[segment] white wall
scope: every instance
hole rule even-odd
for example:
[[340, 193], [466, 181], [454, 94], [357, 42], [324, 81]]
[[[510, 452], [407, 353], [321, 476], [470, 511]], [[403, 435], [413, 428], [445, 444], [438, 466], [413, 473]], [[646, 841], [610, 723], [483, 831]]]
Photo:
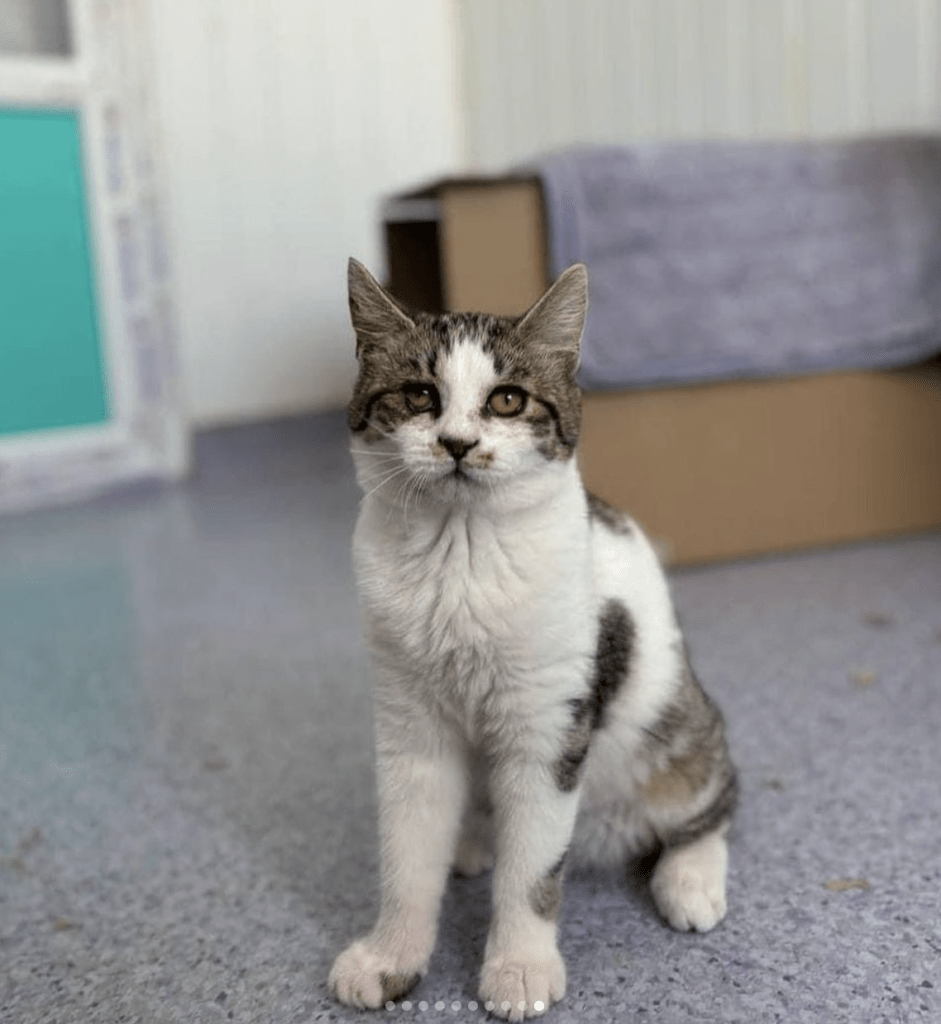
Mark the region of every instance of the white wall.
[[352, 253], [382, 271], [377, 213], [382, 194], [459, 167], [462, 153], [453, 0], [150, 0], [158, 107], [160, 115], [183, 375], [190, 412], [197, 426], [342, 405], [346, 401], [354, 368], [345, 294], [346, 259]]
[[628, 142], [660, 138], [832, 136], [874, 131], [941, 127], [941, 0], [513, 0], [464, 0], [460, 8], [469, 155], [479, 168], [500, 168], [552, 147], [577, 142]]

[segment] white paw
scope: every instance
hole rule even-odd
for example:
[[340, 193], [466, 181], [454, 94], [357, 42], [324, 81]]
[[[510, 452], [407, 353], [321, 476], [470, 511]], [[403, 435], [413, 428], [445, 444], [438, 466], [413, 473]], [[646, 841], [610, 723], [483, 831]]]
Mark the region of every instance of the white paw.
[[651, 890], [659, 911], [675, 930], [707, 932], [721, 921], [726, 913], [726, 885], [727, 853], [724, 837], [712, 834], [688, 846], [664, 851], [657, 863], [651, 883]]
[[564, 961], [556, 949], [550, 957], [538, 960], [522, 957], [498, 956], [484, 962], [481, 976], [480, 996], [486, 1008], [495, 1016], [514, 1021], [543, 1014], [551, 1004], [564, 996], [566, 985], [566, 971]]
[[380, 1008], [388, 1002], [400, 999], [417, 984], [426, 969], [426, 964], [404, 963], [401, 955], [395, 951], [376, 948], [368, 937], [357, 940], [335, 959], [328, 981], [330, 988], [342, 1003], [359, 1008]]

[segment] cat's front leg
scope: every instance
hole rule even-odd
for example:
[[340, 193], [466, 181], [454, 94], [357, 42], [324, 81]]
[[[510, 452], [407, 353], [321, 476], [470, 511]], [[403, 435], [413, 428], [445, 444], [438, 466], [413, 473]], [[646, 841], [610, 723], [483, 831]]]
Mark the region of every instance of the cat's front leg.
[[377, 769], [381, 871], [381, 910], [373, 930], [349, 946], [335, 961], [329, 977], [330, 987], [342, 1003], [361, 1008], [378, 1008], [405, 995], [426, 972], [436, 938], [439, 907], [452, 859], [467, 789], [466, 763], [460, 743], [436, 720], [412, 706], [404, 717], [377, 704]]
[[493, 887], [493, 915], [480, 982], [480, 996], [494, 1014], [514, 1021], [541, 1014], [564, 995], [566, 984], [565, 964], [557, 947], [557, 924], [562, 902], [562, 874], [576, 815], [578, 792], [574, 787], [559, 787], [557, 775], [543, 759], [517, 751], [515, 755], [498, 759], [492, 777], [496, 832], [496, 863]]

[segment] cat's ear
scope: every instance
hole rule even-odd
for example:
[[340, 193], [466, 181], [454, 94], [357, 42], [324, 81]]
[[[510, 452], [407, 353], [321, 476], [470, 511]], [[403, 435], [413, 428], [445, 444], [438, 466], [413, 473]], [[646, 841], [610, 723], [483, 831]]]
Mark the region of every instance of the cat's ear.
[[392, 335], [413, 329], [415, 325], [405, 310], [379, 284], [365, 267], [352, 256], [348, 263], [348, 289], [351, 320], [357, 338], [356, 353], [358, 357], [363, 349]]
[[527, 343], [542, 346], [556, 351], [567, 352], [577, 357], [584, 327], [588, 304], [587, 270], [584, 264], [578, 263], [565, 270], [552, 286], [519, 320], [516, 328], [518, 336]]

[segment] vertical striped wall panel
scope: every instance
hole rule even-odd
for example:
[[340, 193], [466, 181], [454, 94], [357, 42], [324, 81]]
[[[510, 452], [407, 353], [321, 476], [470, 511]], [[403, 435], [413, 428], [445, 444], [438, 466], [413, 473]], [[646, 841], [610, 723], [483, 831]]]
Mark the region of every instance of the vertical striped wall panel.
[[157, 93], [168, 180], [170, 226], [184, 379], [194, 422], [205, 424], [343, 404], [354, 368], [345, 294], [346, 258], [354, 253], [382, 272], [378, 215], [380, 196], [423, 179], [459, 169], [462, 143], [457, 76], [454, 0], [174, 0], [150, 0]]
[[589, 142], [625, 142], [671, 138], [832, 136], [887, 131], [941, 128], [941, 0], [512, 0], [461, 0], [461, 54], [465, 93], [469, 155], [478, 167], [500, 168], [558, 145]]

